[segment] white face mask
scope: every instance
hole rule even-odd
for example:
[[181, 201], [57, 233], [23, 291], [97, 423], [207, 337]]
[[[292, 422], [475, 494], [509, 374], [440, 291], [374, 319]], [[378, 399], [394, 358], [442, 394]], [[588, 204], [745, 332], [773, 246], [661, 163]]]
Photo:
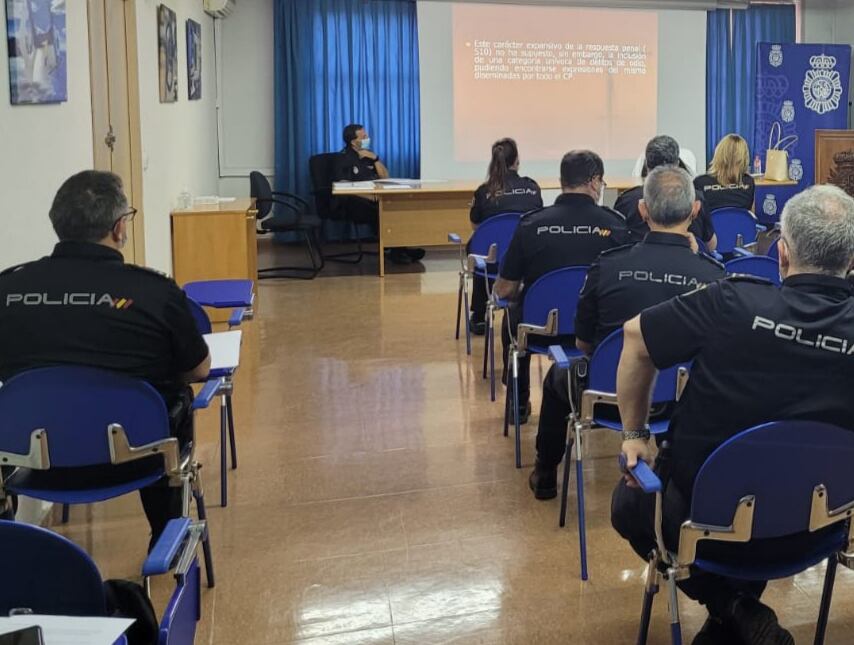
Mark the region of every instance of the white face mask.
[[365, 137], [365, 138], [360, 140], [360, 148], [364, 150], [370, 150], [371, 148], [371, 140], [369, 137]]
[[597, 203], [600, 206], [604, 206], [605, 190], [605, 185], [603, 182], [600, 188]]

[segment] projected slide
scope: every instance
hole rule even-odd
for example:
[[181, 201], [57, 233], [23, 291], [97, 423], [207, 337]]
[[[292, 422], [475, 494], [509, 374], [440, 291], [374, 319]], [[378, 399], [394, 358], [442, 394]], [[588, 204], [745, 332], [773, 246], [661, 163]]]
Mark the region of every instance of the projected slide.
[[510, 133], [519, 140], [524, 160], [556, 160], [570, 148], [591, 148], [609, 160], [635, 160], [649, 138], [656, 134], [658, 107], [658, 14], [650, 11], [623, 11], [578, 8], [478, 4], [454, 4], [452, 20], [454, 161], [463, 163], [481, 161], [493, 141]]

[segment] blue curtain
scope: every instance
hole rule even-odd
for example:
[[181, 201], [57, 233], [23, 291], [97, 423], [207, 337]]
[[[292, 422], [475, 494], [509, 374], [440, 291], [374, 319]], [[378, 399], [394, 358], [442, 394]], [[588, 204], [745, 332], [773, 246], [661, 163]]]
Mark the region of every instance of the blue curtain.
[[755, 5], [745, 10], [718, 10], [707, 13], [707, 158], [711, 158], [716, 144], [725, 135], [731, 132], [738, 133], [746, 139], [754, 152], [762, 147], [757, 148], [753, 141], [756, 83], [756, 52], [758, 43], [767, 42], [783, 44], [795, 42], [796, 15], [794, 5]]
[[307, 196], [310, 191], [308, 160], [312, 154], [339, 150], [343, 147], [342, 130], [349, 123], [363, 123], [371, 137], [373, 146], [394, 177], [420, 177], [420, 106], [418, 44], [415, 1], [410, 0], [277, 0], [274, 7], [275, 144], [275, 182], [278, 189]]

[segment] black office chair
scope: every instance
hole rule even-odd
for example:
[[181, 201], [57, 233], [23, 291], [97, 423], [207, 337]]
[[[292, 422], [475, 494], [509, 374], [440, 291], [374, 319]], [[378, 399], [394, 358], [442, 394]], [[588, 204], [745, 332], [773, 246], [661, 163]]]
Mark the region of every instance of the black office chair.
[[326, 260], [350, 264], [358, 264], [365, 255], [374, 253], [364, 251], [358, 225], [352, 220], [347, 211], [343, 200], [334, 198], [332, 192], [335, 162], [340, 153], [323, 153], [314, 155], [309, 158], [309, 167], [316, 212], [321, 219], [326, 219], [344, 221], [348, 223], [357, 244], [357, 250], [322, 256]]
[[[253, 171], [250, 175], [250, 194], [255, 200], [257, 211], [258, 228], [256, 232], [260, 235], [271, 233], [297, 233], [302, 237], [311, 262], [311, 266], [281, 266], [258, 269], [258, 279], [279, 278], [314, 279], [323, 268], [325, 264], [317, 233], [322, 224], [321, 219], [316, 215], [309, 212], [309, 204], [303, 199], [291, 193], [273, 191], [267, 178], [261, 172]], [[274, 204], [280, 206], [283, 212], [271, 215]]]

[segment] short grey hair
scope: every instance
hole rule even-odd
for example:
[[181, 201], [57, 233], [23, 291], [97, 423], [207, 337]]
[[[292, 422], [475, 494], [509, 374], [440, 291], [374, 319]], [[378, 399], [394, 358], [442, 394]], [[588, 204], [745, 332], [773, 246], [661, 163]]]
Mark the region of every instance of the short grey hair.
[[97, 242], [103, 240], [110, 232], [120, 217], [127, 213], [128, 205], [120, 177], [110, 172], [88, 170], [76, 174], [65, 181], [57, 192], [50, 210], [49, 216], [55, 231], [61, 241], [78, 241]]
[[662, 165], [678, 165], [680, 160], [680, 147], [677, 141], [673, 137], [666, 135], [658, 135], [649, 141], [645, 150], [645, 165], [648, 172]]
[[646, 178], [643, 189], [643, 198], [649, 213], [650, 219], [657, 224], [668, 227], [682, 223], [689, 218], [692, 212], [696, 194], [691, 177], [686, 171], [675, 166], [659, 166], [651, 171]]
[[801, 268], [834, 275], [844, 275], [851, 267], [854, 260], [854, 199], [836, 186], [823, 185], [811, 187], [793, 197], [786, 203], [781, 218], [782, 236], [790, 252], [792, 263]]

